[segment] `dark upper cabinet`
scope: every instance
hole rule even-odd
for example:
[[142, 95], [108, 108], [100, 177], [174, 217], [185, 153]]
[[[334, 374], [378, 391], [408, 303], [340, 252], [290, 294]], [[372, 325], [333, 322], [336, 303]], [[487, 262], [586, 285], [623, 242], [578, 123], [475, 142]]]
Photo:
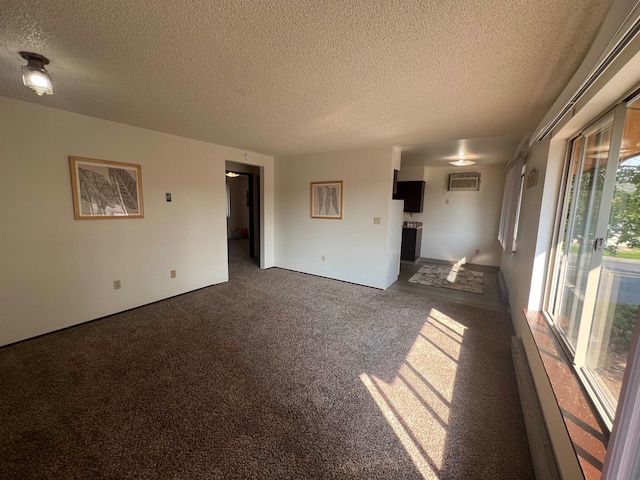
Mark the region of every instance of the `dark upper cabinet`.
[[397, 183], [397, 193], [393, 198], [404, 200], [404, 211], [407, 212], [418, 213], [423, 212], [424, 195], [425, 187], [425, 181], [401, 181]]

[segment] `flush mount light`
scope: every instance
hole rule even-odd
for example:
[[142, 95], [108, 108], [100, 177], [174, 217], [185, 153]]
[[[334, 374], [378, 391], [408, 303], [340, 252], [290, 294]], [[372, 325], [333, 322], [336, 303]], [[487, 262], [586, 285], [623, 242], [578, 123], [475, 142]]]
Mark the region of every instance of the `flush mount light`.
[[226, 173], [226, 176], [231, 178], [235, 178], [239, 176], [239, 175], [240, 174], [236, 173], [230, 171]]
[[467, 160], [463, 158], [460, 158], [459, 160], [447, 162], [454, 166], [468, 166], [473, 165], [477, 162], [471, 160]]
[[22, 74], [23, 84], [32, 90], [38, 95], [49, 95], [53, 93], [51, 79], [44, 66], [50, 63], [46, 57], [35, 53], [27, 52], [19, 52], [20, 56], [27, 61], [27, 65], [22, 67]]

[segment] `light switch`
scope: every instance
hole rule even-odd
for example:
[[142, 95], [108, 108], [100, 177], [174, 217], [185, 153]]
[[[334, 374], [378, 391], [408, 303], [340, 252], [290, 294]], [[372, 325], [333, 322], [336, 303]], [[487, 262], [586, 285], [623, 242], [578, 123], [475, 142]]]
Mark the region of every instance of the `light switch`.
[[378, 225], [380, 224], [380, 219], [381, 221], [380, 217], [374, 217], [373, 220], [373, 224]]

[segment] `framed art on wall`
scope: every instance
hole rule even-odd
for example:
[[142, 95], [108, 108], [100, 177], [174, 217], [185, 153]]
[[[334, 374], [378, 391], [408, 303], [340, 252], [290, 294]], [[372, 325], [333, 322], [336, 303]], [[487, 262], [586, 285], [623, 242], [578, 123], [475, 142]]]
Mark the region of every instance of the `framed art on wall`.
[[311, 218], [342, 219], [343, 201], [343, 181], [331, 181], [329, 182], [311, 182]]
[[69, 157], [70, 163], [75, 220], [86, 219], [143, 218], [144, 214], [142, 191], [141, 166], [139, 165], [76, 157]]
[[538, 174], [538, 170], [534, 168], [533, 168], [527, 176], [527, 188], [534, 187], [537, 183]]

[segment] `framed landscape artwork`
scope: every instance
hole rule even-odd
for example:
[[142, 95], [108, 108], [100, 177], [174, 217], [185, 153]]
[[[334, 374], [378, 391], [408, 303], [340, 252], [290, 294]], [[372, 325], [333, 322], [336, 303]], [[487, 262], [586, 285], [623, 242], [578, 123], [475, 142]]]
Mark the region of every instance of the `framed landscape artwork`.
[[343, 181], [331, 181], [329, 182], [311, 182], [311, 218], [338, 219], [342, 219], [343, 201]]
[[86, 219], [143, 218], [144, 214], [142, 191], [141, 166], [139, 165], [84, 158], [76, 157], [69, 157], [70, 163], [75, 219], [79, 220]]

